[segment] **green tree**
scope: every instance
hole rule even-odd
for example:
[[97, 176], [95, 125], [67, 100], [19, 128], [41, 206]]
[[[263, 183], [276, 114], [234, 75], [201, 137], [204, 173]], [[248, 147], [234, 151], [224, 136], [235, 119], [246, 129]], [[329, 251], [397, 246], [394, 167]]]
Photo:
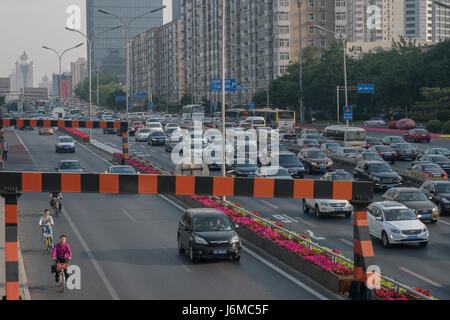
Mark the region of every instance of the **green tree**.
[[5, 97], [4, 96], [0, 96], [0, 106], [3, 106], [5, 103]]

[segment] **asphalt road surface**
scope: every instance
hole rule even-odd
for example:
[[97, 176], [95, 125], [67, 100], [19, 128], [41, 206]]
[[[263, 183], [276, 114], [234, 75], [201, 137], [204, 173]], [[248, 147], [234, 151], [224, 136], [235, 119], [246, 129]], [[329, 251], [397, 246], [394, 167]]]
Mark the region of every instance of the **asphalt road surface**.
[[[383, 273], [404, 283], [431, 290], [433, 295], [439, 298], [450, 299], [450, 279], [448, 275], [450, 268], [450, 216], [442, 216], [440, 222], [435, 225], [427, 225], [431, 233], [429, 245], [426, 249], [411, 245], [397, 246], [385, 250], [380, 241], [374, 240], [375, 258]], [[312, 216], [303, 213], [301, 207], [301, 200], [285, 199], [265, 199], [233, 198], [229, 200], [238, 202], [247, 210], [260, 212], [262, 216], [284, 223], [287, 228], [291, 230], [308, 234], [316, 238], [318, 242], [329, 247], [338, 249], [349, 258], [353, 258], [353, 232], [352, 219], [348, 219], [338, 216], [319, 220]], [[170, 172], [174, 171], [175, 167], [171, 161], [170, 154], [165, 152], [163, 147], [153, 147], [144, 142], [136, 143], [133, 137], [130, 137], [130, 153], [134, 153], [156, 164]], [[104, 135], [100, 130], [94, 133], [94, 138], [108, 145], [121, 149], [120, 138], [114, 135]], [[434, 139], [429, 143], [416, 143], [412, 144], [418, 149], [424, 151], [428, 148], [435, 147], [445, 147], [450, 148], [450, 139]], [[397, 161], [393, 167], [400, 172], [410, 167], [410, 161]], [[381, 138], [391, 133], [369, 132], [369, 136]], [[306, 179], [318, 179], [321, 175], [307, 175]], [[381, 192], [374, 195], [376, 201], [381, 201]], [[211, 171], [212, 175], [220, 175], [219, 171]]]
[[[325, 292], [319, 288], [312, 289], [288, 275], [246, 247], [240, 262], [222, 261], [209, 261], [192, 264], [185, 256], [177, 252], [176, 237], [177, 223], [182, 214], [182, 207], [161, 196], [76, 194], [65, 194], [63, 215], [55, 220], [54, 235], [66, 234], [73, 253], [71, 264], [79, 266], [81, 273], [81, 290], [66, 290], [64, 294], [58, 293], [58, 287], [50, 271], [51, 259], [44, 249], [38, 220], [44, 209], [49, 207], [49, 194], [22, 194], [19, 203], [19, 237], [32, 299], [230, 299], [249, 299], [260, 300], [283, 299], [303, 300], [324, 298]], [[37, 130], [28, 132], [16, 131], [21, 141], [9, 132], [7, 138], [10, 144], [10, 158], [22, 161], [10, 161], [7, 165], [7, 170], [52, 171], [61, 159], [79, 159], [88, 172], [104, 172], [109, 165], [107, 161], [78, 144], [76, 154], [56, 154], [54, 147], [56, 136], [39, 136]]]

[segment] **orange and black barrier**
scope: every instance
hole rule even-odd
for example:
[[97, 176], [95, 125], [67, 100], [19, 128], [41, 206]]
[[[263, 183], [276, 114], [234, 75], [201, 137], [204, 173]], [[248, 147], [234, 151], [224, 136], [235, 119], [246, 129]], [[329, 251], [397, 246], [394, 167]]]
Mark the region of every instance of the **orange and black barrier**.
[[18, 205], [17, 200], [20, 195], [15, 188], [3, 188], [2, 195], [5, 200], [5, 264], [6, 286], [6, 298], [9, 300], [20, 300], [19, 283], [18, 250]]
[[366, 271], [368, 267], [374, 264], [374, 255], [367, 222], [367, 207], [373, 200], [373, 184], [369, 182], [303, 180], [292, 180], [253, 178], [214, 177], [147, 175], [131, 175], [75, 173], [10, 172], [0, 172], [0, 190], [17, 190], [3, 195], [6, 200], [6, 237], [7, 249], [6, 253], [7, 289], [7, 299], [18, 299], [18, 275], [17, 258], [18, 254], [17, 239], [17, 197], [22, 192], [52, 192], [59, 191], [65, 193], [133, 194], [199, 195], [274, 198], [323, 199], [350, 200], [354, 207], [354, 279], [351, 290], [351, 298], [356, 299], [370, 299], [370, 293], [366, 286], [367, 275]]
[[38, 127], [51, 128], [55, 127], [62, 128], [80, 128], [103, 129], [109, 128], [112, 129], [119, 129], [122, 131], [128, 131], [128, 122], [124, 121], [120, 122], [91, 121], [64, 120], [49, 120], [27, 119], [0, 119], [0, 127], [22, 127], [26, 126], [33, 127]]
[[372, 199], [373, 193], [373, 184], [369, 182], [335, 181], [293, 180], [254, 178], [214, 177], [180, 176], [154, 175], [129, 175], [107, 174], [73, 173], [9, 172], [0, 172], [0, 189], [6, 187], [13, 187], [23, 192], [51, 192], [60, 191], [66, 193], [92, 193], [115, 194], [158, 194], [181, 195], [202, 195], [271, 198], [293, 198], [302, 199], [306, 198], [325, 199], [356, 200], [363, 196]]

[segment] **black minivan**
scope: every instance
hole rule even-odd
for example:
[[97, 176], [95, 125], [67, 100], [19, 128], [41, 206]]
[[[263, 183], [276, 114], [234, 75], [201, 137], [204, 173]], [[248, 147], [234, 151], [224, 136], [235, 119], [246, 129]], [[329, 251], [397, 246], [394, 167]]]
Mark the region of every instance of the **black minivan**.
[[177, 235], [178, 249], [181, 254], [186, 253], [192, 262], [202, 259], [222, 259], [227, 258], [236, 261], [240, 260], [241, 250], [241, 241], [235, 230], [239, 225], [234, 226], [228, 217], [219, 210], [206, 208], [207, 209], [190, 209], [185, 211], [179, 223]]

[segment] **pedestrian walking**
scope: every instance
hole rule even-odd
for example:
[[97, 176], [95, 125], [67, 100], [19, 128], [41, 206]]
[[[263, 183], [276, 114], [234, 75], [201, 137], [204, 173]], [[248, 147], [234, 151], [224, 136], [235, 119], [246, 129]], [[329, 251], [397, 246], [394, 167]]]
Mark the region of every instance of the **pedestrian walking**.
[[9, 144], [5, 141], [3, 144], [2, 153], [2, 157], [3, 161], [5, 161], [6, 163], [7, 159], [8, 145]]

